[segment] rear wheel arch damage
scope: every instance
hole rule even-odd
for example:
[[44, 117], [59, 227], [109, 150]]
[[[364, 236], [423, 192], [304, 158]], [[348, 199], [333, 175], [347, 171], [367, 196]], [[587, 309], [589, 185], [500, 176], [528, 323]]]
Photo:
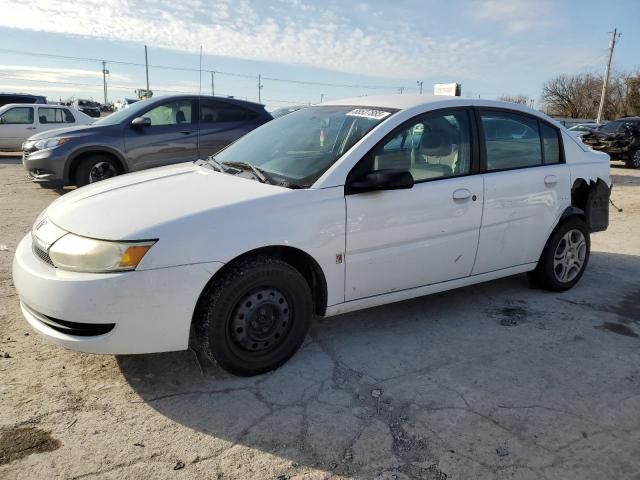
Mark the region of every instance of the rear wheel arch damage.
[[574, 182], [571, 193], [571, 207], [567, 208], [561, 217], [561, 221], [565, 220], [569, 217], [575, 215], [580, 215], [587, 225], [590, 232], [597, 232], [606, 230], [609, 222], [609, 200], [611, 192], [611, 187], [604, 181], [600, 178], [595, 181], [591, 179], [578, 178]]

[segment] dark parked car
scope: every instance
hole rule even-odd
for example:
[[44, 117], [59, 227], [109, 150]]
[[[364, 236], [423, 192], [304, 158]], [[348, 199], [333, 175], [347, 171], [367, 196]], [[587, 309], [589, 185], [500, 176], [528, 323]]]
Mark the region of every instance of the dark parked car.
[[611, 121], [603, 125], [597, 130], [593, 130], [582, 136], [582, 141], [593, 149], [609, 154], [612, 160], [622, 160], [628, 168], [633, 168], [640, 169], [640, 117], [635, 116], [630, 116]]
[[257, 127], [273, 119], [263, 105], [241, 100], [209, 96], [177, 95], [143, 100], [99, 120], [87, 127], [64, 128], [48, 131], [29, 138], [23, 145], [23, 164], [34, 181], [46, 187], [58, 187], [68, 185], [83, 185], [128, 172], [204, 158], [213, 154]]
[[74, 101], [72, 105], [77, 109], [82, 112], [91, 117], [99, 118], [101, 115], [100, 103], [90, 100], [79, 99]]
[[39, 95], [24, 94], [6, 93], [0, 93], [0, 107], [9, 104], [17, 103], [26, 104], [46, 104], [47, 102], [46, 97]]

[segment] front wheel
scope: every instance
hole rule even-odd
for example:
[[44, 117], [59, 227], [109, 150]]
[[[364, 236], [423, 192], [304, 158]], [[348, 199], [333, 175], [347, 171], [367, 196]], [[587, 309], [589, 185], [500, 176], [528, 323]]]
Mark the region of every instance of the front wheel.
[[558, 226], [552, 234], [547, 243], [535, 271], [530, 274], [530, 278], [537, 284], [546, 289], [558, 292], [570, 289], [579, 281], [587, 266], [590, 254], [590, 238], [587, 226], [581, 218], [573, 217]]
[[117, 164], [110, 156], [97, 154], [85, 158], [76, 169], [75, 178], [75, 184], [79, 187], [117, 176], [120, 172]]
[[274, 369], [286, 362], [300, 347], [308, 331], [312, 314], [312, 298], [308, 283], [298, 270], [283, 261], [270, 257], [260, 256], [242, 261], [223, 274], [221, 278], [209, 285], [202, 296], [195, 319], [196, 347], [206, 356], [231, 373], [242, 376], [252, 376]]

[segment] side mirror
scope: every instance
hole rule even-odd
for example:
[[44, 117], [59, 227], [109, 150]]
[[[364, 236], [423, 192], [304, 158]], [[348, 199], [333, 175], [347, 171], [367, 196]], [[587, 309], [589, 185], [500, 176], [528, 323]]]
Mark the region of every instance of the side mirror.
[[149, 127], [151, 126], [151, 122], [150, 118], [146, 117], [135, 117], [131, 122], [131, 126], [135, 128], [142, 128]]
[[383, 169], [369, 172], [362, 176], [352, 181], [348, 185], [348, 193], [360, 193], [370, 191], [409, 189], [414, 186], [414, 179], [409, 171], [387, 169]]

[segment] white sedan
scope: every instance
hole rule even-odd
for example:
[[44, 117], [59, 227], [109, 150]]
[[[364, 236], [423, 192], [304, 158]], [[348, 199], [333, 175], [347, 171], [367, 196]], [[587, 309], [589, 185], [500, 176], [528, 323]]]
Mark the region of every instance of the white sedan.
[[[331, 316], [526, 272], [537, 284], [554, 291], [568, 290], [579, 281], [588, 263], [591, 233], [608, 227], [609, 161], [606, 154], [590, 151], [556, 121], [532, 109], [510, 103], [467, 99], [401, 95], [358, 98], [302, 109], [265, 124], [211, 158], [126, 175], [81, 188], [56, 200], [42, 213], [15, 252], [13, 275], [24, 315], [33, 328], [56, 344], [84, 352], [126, 354], [181, 350], [193, 345], [230, 372], [247, 376], [271, 370], [288, 360], [300, 347], [314, 315]], [[510, 135], [515, 122], [521, 135]]]
[[20, 151], [23, 142], [33, 135], [49, 130], [80, 125], [87, 125], [93, 123], [94, 119], [75, 109], [65, 106], [42, 104], [8, 104], [0, 107], [0, 151]]

